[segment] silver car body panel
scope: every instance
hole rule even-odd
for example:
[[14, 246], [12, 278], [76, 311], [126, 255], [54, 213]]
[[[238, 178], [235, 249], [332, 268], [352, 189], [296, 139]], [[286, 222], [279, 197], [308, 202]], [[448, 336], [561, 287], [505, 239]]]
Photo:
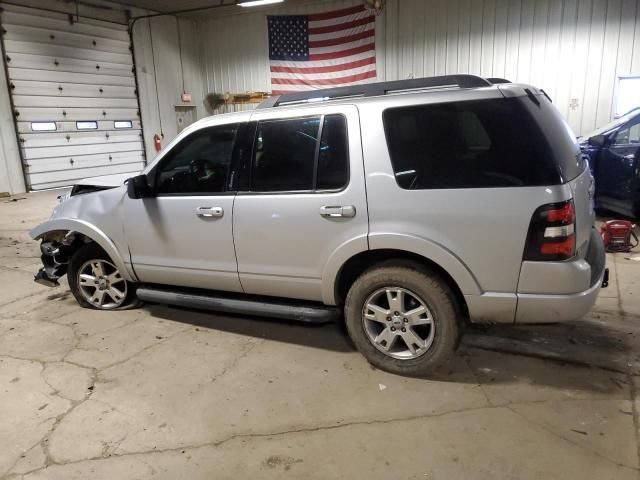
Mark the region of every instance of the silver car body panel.
[[[137, 276], [141, 282], [175, 285], [179, 286], [239, 292], [243, 291], [239, 280], [234, 248], [232, 224], [235, 196], [231, 194], [180, 196], [161, 196], [133, 200], [125, 194], [122, 205], [127, 214], [123, 219], [124, 228], [133, 265]], [[219, 125], [248, 122], [250, 113], [237, 115], [219, 115], [202, 120], [190, 126], [168, 145], [143, 172], [148, 173], [169, 152], [188, 135], [199, 129]], [[199, 215], [198, 208], [220, 208], [221, 216], [212, 217]]]
[[[148, 173], [175, 145], [192, 132], [210, 126], [254, 120], [337, 113], [347, 116], [349, 134], [350, 178], [348, 186], [339, 192], [269, 193], [240, 192], [236, 194], [189, 197], [128, 198], [125, 187], [74, 196], [57, 207], [51, 220], [30, 232], [35, 239], [53, 230], [76, 230], [96, 240], [130, 280], [322, 301], [328, 305], [337, 305], [336, 282], [343, 265], [352, 257], [367, 250], [392, 249], [415, 253], [438, 265], [451, 276], [465, 299], [471, 321], [500, 323], [554, 321], [579, 317], [591, 307], [600, 286], [591, 273], [592, 266], [585, 258], [594, 218], [591, 201], [592, 181], [588, 170], [570, 182], [560, 185], [533, 187], [409, 190], [398, 187], [391, 164], [381, 114], [385, 108], [464, 100], [500, 98], [527, 95], [525, 88], [539, 94], [533, 87], [510, 84], [476, 89], [445, 88], [417, 93], [400, 93], [378, 97], [340, 100], [213, 116], [191, 125], [172, 141], [143, 172]], [[576, 207], [577, 256], [568, 262], [522, 262], [523, 251], [531, 217], [539, 206], [573, 199]], [[356, 216], [345, 218], [327, 218], [320, 215], [321, 206], [355, 206]], [[206, 222], [194, 214], [199, 206], [222, 207], [224, 216]], [[604, 257], [595, 260], [603, 267]]]
[[[348, 255], [367, 250], [368, 217], [364, 175], [360, 125], [357, 108], [351, 105], [336, 104], [301, 108], [281, 108], [256, 111], [251, 117], [251, 121], [271, 120], [315, 115], [342, 114], [347, 120], [349, 148], [349, 183], [342, 191], [328, 191], [280, 193], [243, 192], [238, 194], [235, 201], [233, 227], [240, 280], [245, 292], [321, 301], [331, 305], [335, 304], [334, 291], [323, 291], [323, 284], [333, 284], [334, 278], [326, 278], [342, 266], [332, 263]], [[324, 206], [354, 207], [356, 215], [349, 217], [322, 217], [320, 209]]]
[[122, 202], [126, 192], [125, 186], [78, 196], [69, 198], [55, 207], [50, 220], [43, 223], [31, 230], [30, 235], [33, 239], [40, 239], [48, 233], [58, 231], [73, 231], [78, 232], [92, 239], [104, 249], [124, 276], [127, 281], [138, 281], [131, 266], [127, 244], [122, 225]]

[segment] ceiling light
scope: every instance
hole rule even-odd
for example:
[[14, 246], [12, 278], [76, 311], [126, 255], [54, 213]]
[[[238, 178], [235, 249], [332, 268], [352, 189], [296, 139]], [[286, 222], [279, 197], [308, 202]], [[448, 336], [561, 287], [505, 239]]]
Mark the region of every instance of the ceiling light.
[[245, 0], [238, 3], [239, 6], [246, 7], [262, 6], [265, 5], [279, 3], [281, 3], [285, 0]]

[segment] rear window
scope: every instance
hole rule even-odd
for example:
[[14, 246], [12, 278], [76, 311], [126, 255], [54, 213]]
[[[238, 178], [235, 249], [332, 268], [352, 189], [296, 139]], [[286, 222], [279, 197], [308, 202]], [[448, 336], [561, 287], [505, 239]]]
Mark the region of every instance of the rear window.
[[[578, 148], [561, 118], [553, 116], [555, 109], [543, 98], [536, 104], [526, 97], [445, 103], [387, 109], [383, 115], [384, 127], [396, 181], [402, 189], [479, 188], [554, 185], [573, 178], [577, 165], [570, 165], [577, 159]], [[548, 122], [544, 129], [538, 126], [538, 122]], [[546, 132], [561, 128], [562, 132]], [[531, 107], [539, 110], [533, 113]]]

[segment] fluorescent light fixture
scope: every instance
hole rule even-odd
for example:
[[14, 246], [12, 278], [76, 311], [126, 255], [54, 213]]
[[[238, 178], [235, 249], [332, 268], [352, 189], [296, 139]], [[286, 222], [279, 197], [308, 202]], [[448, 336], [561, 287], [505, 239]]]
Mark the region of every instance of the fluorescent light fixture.
[[93, 130], [98, 128], [98, 125], [96, 121], [77, 121], [76, 124], [76, 128], [79, 130]]
[[245, 0], [238, 3], [239, 6], [244, 7], [250, 7], [267, 5], [272, 4], [281, 3], [285, 0]]
[[57, 130], [56, 123], [54, 122], [31, 122], [31, 127], [32, 131], [55, 131]]
[[119, 129], [128, 128], [132, 128], [132, 121], [114, 121], [114, 128]]

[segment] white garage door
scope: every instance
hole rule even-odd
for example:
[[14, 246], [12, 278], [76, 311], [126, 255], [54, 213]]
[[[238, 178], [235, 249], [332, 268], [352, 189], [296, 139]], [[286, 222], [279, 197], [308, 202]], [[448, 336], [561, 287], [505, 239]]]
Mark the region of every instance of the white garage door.
[[28, 188], [34, 190], [72, 185], [77, 180], [88, 177], [137, 172], [144, 167], [144, 152], [129, 37], [126, 26], [82, 18], [70, 20], [68, 15], [3, 4], [2, 21], [5, 58], [14, 108], [14, 112]]

